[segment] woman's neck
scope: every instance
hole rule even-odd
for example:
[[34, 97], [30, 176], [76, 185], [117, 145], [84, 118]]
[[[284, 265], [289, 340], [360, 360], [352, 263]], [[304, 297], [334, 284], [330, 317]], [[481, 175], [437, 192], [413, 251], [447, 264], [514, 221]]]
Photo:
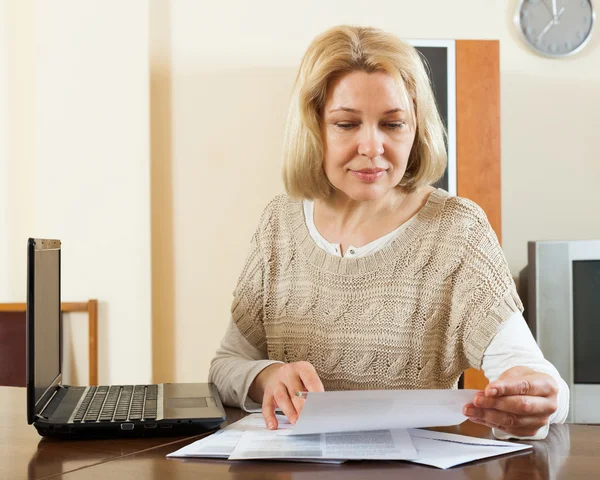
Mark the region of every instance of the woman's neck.
[[315, 200], [313, 218], [315, 227], [326, 240], [332, 243], [338, 243], [343, 247], [350, 245], [358, 247], [365, 245], [391, 232], [417, 214], [424, 205], [435, 188], [430, 186], [425, 186], [409, 193], [399, 190], [396, 195], [379, 199], [375, 202], [356, 202], [347, 198], [331, 197], [326, 200]]
[[357, 201], [340, 192], [338, 192], [326, 199], [315, 200], [315, 223], [325, 223], [330, 231], [336, 231], [340, 234], [355, 232], [371, 224], [383, 221], [391, 216], [395, 217], [405, 201], [411, 195], [399, 189], [393, 189], [381, 198], [367, 201]]

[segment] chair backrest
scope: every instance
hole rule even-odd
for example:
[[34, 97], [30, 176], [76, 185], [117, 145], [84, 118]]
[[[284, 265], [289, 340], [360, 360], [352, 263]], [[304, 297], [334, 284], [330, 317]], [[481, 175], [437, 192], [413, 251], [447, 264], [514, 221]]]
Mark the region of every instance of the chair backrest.
[[25, 386], [26, 374], [26, 346], [25, 337], [26, 333], [25, 312], [0, 310], [0, 385], [5, 386]]
[[[0, 386], [25, 386], [26, 378], [26, 303], [0, 303]], [[88, 312], [88, 317], [89, 385], [98, 385], [98, 378], [97, 311], [97, 300], [91, 299], [86, 302], [67, 302], [61, 303], [61, 313], [80, 312]]]

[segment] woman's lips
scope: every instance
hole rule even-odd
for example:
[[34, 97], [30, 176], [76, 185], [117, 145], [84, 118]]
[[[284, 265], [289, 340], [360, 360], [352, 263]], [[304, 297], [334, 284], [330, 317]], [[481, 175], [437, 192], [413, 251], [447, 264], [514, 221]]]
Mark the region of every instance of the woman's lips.
[[366, 183], [373, 183], [379, 179], [385, 174], [386, 170], [382, 169], [365, 169], [361, 170], [350, 170], [350, 172], [362, 181]]

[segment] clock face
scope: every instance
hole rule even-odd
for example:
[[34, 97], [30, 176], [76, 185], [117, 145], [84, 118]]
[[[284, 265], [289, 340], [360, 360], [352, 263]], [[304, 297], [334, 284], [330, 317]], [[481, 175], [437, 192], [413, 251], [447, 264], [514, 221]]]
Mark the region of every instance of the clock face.
[[590, 37], [595, 18], [594, 10], [590, 0], [522, 0], [517, 13], [515, 20], [528, 45], [536, 51], [544, 55], [554, 57], [565, 56], [577, 52], [586, 44]]

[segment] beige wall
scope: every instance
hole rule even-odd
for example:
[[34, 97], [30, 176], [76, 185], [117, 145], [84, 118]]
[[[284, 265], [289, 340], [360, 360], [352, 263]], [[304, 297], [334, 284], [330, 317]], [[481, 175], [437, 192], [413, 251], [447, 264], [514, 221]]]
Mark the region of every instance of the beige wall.
[[143, 0], [120, 2], [64, 0], [60, 2], [35, 2], [36, 63], [35, 109], [36, 171], [35, 234], [59, 238], [63, 241], [62, 260], [62, 297], [66, 300], [99, 299], [99, 377], [101, 382], [148, 382], [151, 378], [150, 184], [148, 28], [148, 4]]
[[[0, 105], [0, 112], [8, 117], [8, 126], [3, 132], [8, 138], [8, 154], [3, 158], [1, 180], [9, 187], [1, 194], [8, 204], [0, 231], [9, 253], [8, 279], [0, 294], [0, 301], [25, 301], [25, 248], [27, 236], [62, 239], [62, 300], [81, 301], [91, 298], [99, 298], [99, 377], [101, 382], [146, 382], [151, 379], [150, 182], [149, 128], [148, 3], [143, 0], [119, 2], [63, 0], [59, 2], [8, 0], [8, 16], [1, 19], [8, 24], [8, 103]], [[83, 319], [67, 319], [66, 348], [67, 380], [87, 382], [87, 330]], [[80, 358], [75, 370], [71, 355]]]
[[35, 149], [34, 100], [34, 80], [35, 72], [34, 49], [34, 18], [33, 1], [25, 0], [18, 2], [11, 0], [2, 0], [2, 15], [0, 15], [0, 42], [3, 49], [0, 78], [1, 91], [0, 116], [5, 121], [0, 131], [0, 184], [2, 188], [0, 210], [4, 210], [0, 226], [0, 247], [6, 256], [2, 258], [1, 298], [9, 300], [24, 299], [26, 279], [24, 264], [25, 258], [25, 239], [34, 221], [34, 204], [35, 194], [31, 183], [26, 180], [28, 171], [35, 175], [34, 153]]
[[[9, 120], [8, 109], [0, 107], [0, 172], [3, 172], [0, 176], [0, 225], [4, 226], [8, 224], [9, 213], [8, 204], [8, 191], [9, 183], [7, 175], [9, 153], [8, 146], [8, 130]], [[9, 97], [8, 90], [9, 41], [8, 28], [8, 0], [0, 0], [0, 105], [6, 105]], [[0, 265], [6, 266], [0, 275], [0, 292], [8, 292], [10, 275], [8, 268], [10, 257], [8, 249], [8, 240], [9, 236], [6, 232], [5, 234], [0, 234]]]
[[[153, 355], [152, 369], [155, 381], [194, 381], [207, 379], [208, 365], [228, 322], [231, 294], [244, 260], [248, 242], [265, 203], [282, 189], [280, 174], [282, 135], [289, 95], [302, 53], [315, 35], [334, 24], [347, 23], [378, 26], [406, 38], [501, 39], [503, 247], [514, 275], [525, 265], [527, 239], [600, 238], [599, 206], [594, 187], [600, 178], [600, 145], [594, 141], [598, 123], [595, 107], [600, 103], [600, 34], [597, 30], [591, 44], [579, 56], [564, 60], [549, 60], [530, 53], [517, 38], [511, 20], [518, 1], [469, 0], [377, 1], [276, 1], [207, 3], [188, 0], [153, 0], [147, 2], [85, 2], [86, 7], [63, 7], [65, 27], [71, 28], [64, 41], [77, 33], [72, 24], [84, 23], [96, 42], [106, 38], [106, 49], [99, 47], [92, 53], [116, 73], [107, 96], [97, 98], [108, 78], [90, 73], [77, 78], [78, 96], [62, 96], [60, 101], [36, 98], [36, 115], [61, 122], [46, 132], [37, 124], [38, 146], [36, 168], [40, 168], [40, 159], [60, 156], [48, 137], [61, 131], [64, 122], [84, 137], [78, 145], [102, 145], [103, 152], [92, 155], [92, 162], [71, 170], [71, 179], [89, 176], [108, 158], [112, 161], [91, 189], [62, 185], [100, 216], [107, 214], [101, 203], [92, 199], [106, 183], [115, 181], [106, 171], [125, 172], [126, 181], [118, 184], [117, 199], [137, 206], [131, 211], [111, 203], [111, 215], [118, 230], [124, 228], [150, 249], [151, 263], [141, 254], [133, 261], [127, 256], [135, 251], [126, 241], [119, 242], [129, 275], [115, 276], [102, 268], [94, 280], [83, 278], [70, 292], [80, 295], [94, 294], [104, 301], [105, 336], [114, 335], [117, 327], [124, 324], [143, 329], [150, 323], [115, 308], [134, 283], [152, 272], [151, 295], [138, 297], [142, 317], [152, 311], [152, 340], [144, 333], [139, 340], [143, 353], [131, 372], [145, 376], [150, 349]], [[63, 116], [52, 117], [52, 111], [88, 112], [77, 105], [91, 101], [95, 111], [108, 102], [101, 121], [86, 116], [81, 120], [101, 127], [90, 130]], [[106, 365], [128, 360], [118, 340], [112, 340], [110, 350], [101, 351]], [[91, 260], [98, 269], [108, 255], [101, 249], [93, 259], [82, 249], [69, 265]], [[149, 123], [149, 180], [142, 160], [145, 122]], [[99, 231], [115, 230], [113, 224], [85, 225], [85, 240]], [[152, 227], [133, 221], [136, 211], [142, 216], [150, 211]], [[66, 210], [64, 224], [73, 221], [81, 209]], [[50, 42], [58, 42], [60, 32], [47, 30]], [[49, 63], [42, 78], [54, 78], [53, 67]], [[36, 7], [58, 21], [47, 6]], [[69, 45], [59, 43], [60, 50], [72, 55]], [[16, 264], [19, 250], [11, 250], [11, 260]], [[14, 232], [2, 239], [13, 246]], [[38, 204], [27, 216], [34, 217], [41, 208]], [[149, 69], [144, 69], [145, 54], [150, 56]], [[11, 168], [4, 156], [3, 173]], [[69, 243], [70, 252], [78, 242], [74, 237]], [[0, 289], [0, 299], [13, 293]], [[109, 367], [107, 379], [117, 380]], [[150, 197], [144, 200], [146, 179]], [[43, 169], [37, 176], [43, 181], [46, 173]], [[86, 69], [95, 65], [84, 58]], [[149, 110], [144, 118], [144, 98]], [[144, 74], [150, 92], [144, 90]], [[81, 232], [74, 227], [68, 235]]]

